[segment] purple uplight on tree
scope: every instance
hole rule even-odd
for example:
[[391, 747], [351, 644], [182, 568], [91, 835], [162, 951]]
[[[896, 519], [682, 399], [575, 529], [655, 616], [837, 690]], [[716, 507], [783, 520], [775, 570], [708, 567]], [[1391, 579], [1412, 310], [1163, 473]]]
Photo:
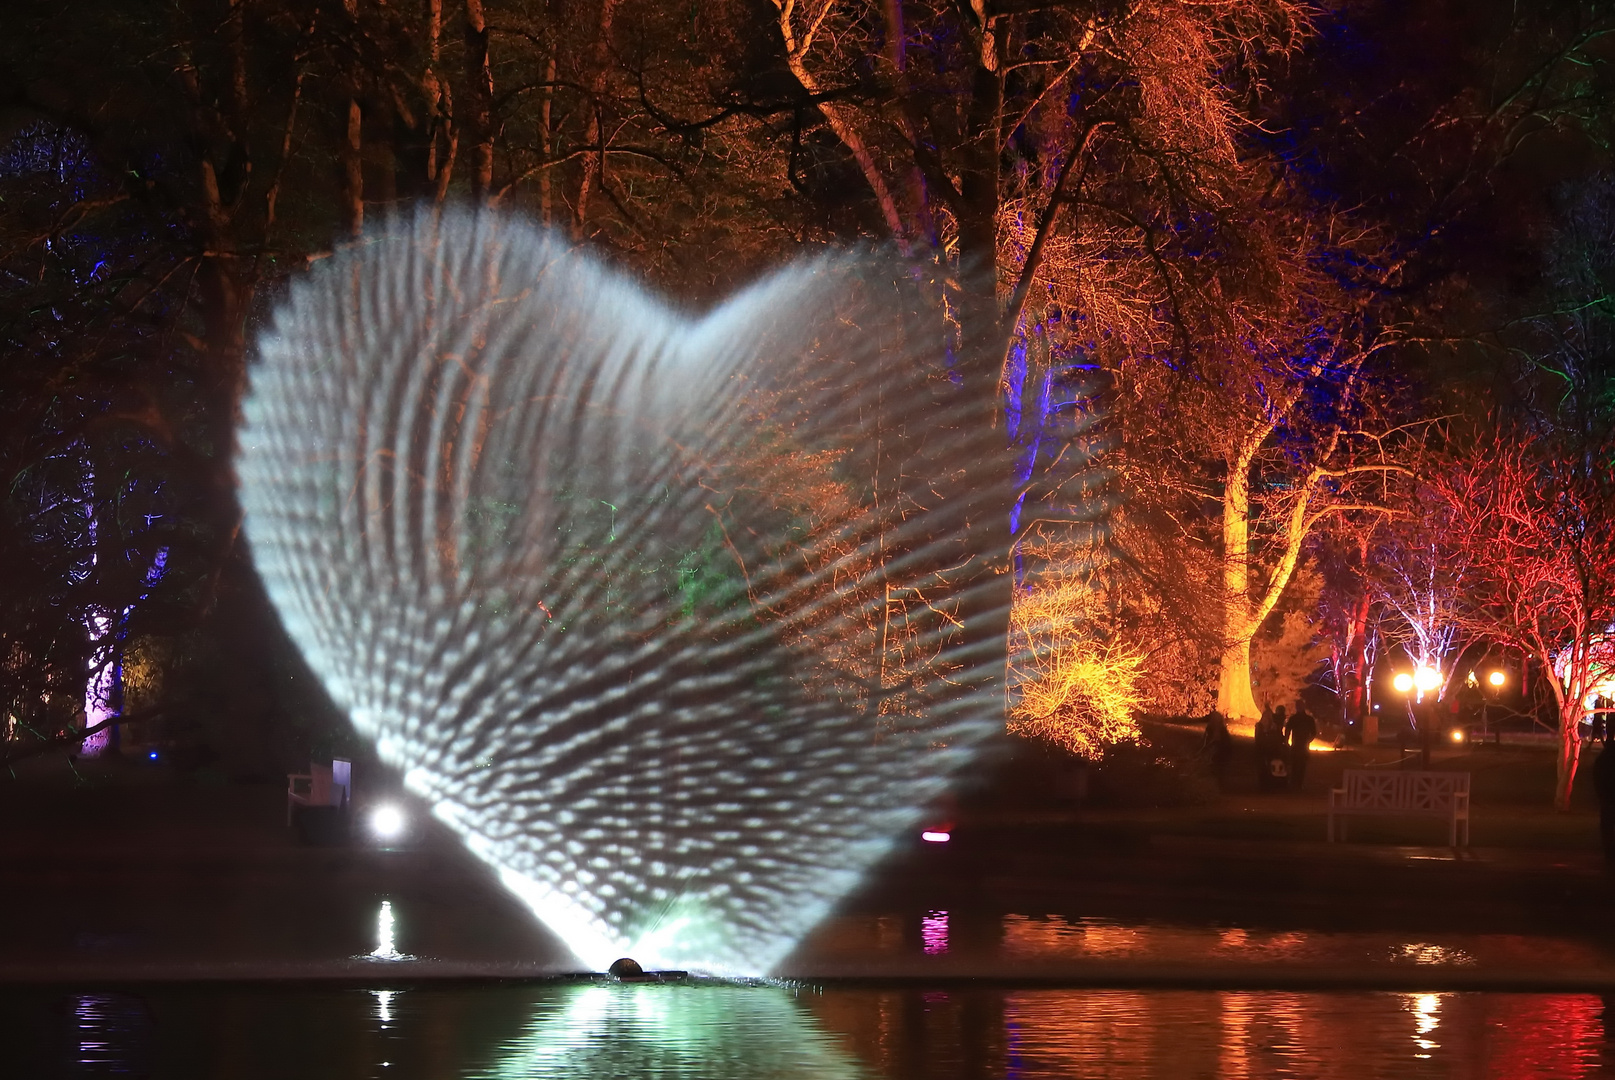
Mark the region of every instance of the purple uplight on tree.
[[104, 607], [91, 607], [84, 613], [83, 620], [92, 643], [84, 701], [84, 730], [91, 733], [81, 743], [80, 753], [84, 756], [98, 756], [117, 744], [117, 728], [112, 722], [122, 715], [123, 697], [123, 646], [127, 636], [129, 619], [138, 603], [146, 600], [151, 589], [161, 580], [167, 565], [168, 547], [158, 549], [144, 577], [145, 590], [137, 603], [110, 610]]
[[103, 609], [90, 609], [83, 618], [92, 643], [84, 705], [84, 730], [95, 732], [85, 737], [80, 746], [80, 754], [97, 757], [112, 745], [113, 727], [107, 723], [121, 713], [121, 664], [112, 615]]
[[[123, 712], [123, 646], [127, 636], [129, 620], [137, 605], [145, 600], [166, 571], [168, 547], [158, 548], [142, 576], [141, 592], [133, 603], [114, 605], [91, 602], [85, 606], [80, 617], [90, 643], [84, 701], [83, 739], [79, 751], [82, 756], [97, 757], [118, 744], [116, 720]], [[71, 498], [82, 517], [83, 556], [71, 577], [76, 584], [94, 584], [100, 562], [101, 508], [96, 497], [94, 468], [82, 443], [75, 443], [71, 448], [78, 458], [78, 489]]]

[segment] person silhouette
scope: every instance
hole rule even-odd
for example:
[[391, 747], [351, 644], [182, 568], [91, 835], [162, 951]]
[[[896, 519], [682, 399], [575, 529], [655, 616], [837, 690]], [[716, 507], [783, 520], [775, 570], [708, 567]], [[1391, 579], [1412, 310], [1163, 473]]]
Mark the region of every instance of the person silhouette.
[[1294, 714], [1290, 717], [1285, 734], [1289, 743], [1290, 782], [1292, 789], [1299, 790], [1303, 785], [1309, 758], [1310, 744], [1318, 732], [1316, 721], [1307, 711], [1303, 702], [1297, 701]]
[[1253, 752], [1258, 790], [1265, 791], [1270, 787], [1268, 761], [1274, 715], [1270, 705], [1264, 703], [1261, 714], [1253, 728]]
[[1288, 724], [1285, 706], [1279, 705], [1265, 721], [1265, 733], [1258, 745], [1258, 764], [1262, 790], [1280, 790], [1285, 786], [1288, 769], [1288, 753], [1285, 744], [1285, 734]]
[[1202, 749], [1206, 756], [1214, 778], [1220, 788], [1224, 785], [1226, 771], [1232, 752], [1232, 738], [1226, 723], [1221, 714], [1214, 710], [1208, 714], [1205, 726]]

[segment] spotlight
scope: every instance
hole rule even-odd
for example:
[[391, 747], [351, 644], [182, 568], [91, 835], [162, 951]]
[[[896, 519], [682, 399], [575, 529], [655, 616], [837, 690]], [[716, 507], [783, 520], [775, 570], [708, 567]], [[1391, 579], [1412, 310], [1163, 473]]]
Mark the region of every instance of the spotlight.
[[1414, 685], [1414, 678], [1410, 673], [1402, 672], [1395, 675], [1393, 682], [1395, 690], [1401, 693], [1406, 693], [1412, 689]]
[[371, 828], [377, 837], [383, 840], [397, 839], [404, 831], [407, 821], [402, 809], [390, 804], [379, 806], [374, 810], [370, 820]]
[[1506, 679], [1505, 673], [1500, 670], [1495, 670], [1490, 672], [1487, 678], [1490, 685], [1494, 687], [1501, 687], [1504, 683]]
[[1428, 692], [1436, 689], [1441, 685], [1442, 677], [1439, 671], [1433, 668], [1420, 665], [1414, 675], [1414, 685], [1422, 692]]

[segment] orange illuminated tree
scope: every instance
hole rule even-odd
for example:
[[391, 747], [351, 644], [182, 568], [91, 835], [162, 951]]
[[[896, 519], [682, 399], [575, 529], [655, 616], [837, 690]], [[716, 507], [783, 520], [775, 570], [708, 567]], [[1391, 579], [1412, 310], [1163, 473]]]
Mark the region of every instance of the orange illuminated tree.
[[1407, 471], [1402, 459], [1416, 432], [1391, 422], [1375, 364], [1397, 335], [1378, 326], [1355, 299], [1319, 271], [1327, 241], [1318, 235], [1319, 224], [1276, 199], [1263, 206], [1270, 219], [1247, 230], [1273, 254], [1258, 263], [1273, 272], [1269, 281], [1242, 282], [1236, 265], [1207, 283], [1223, 303], [1196, 321], [1185, 317], [1181, 341], [1157, 362], [1125, 357], [1116, 365], [1114, 404], [1125, 434], [1114, 462], [1133, 498], [1156, 506], [1155, 519], [1180, 538], [1176, 546], [1211, 565], [1205, 607], [1215, 611], [1217, 709], [1231, 720], [1252, 722], [1261, 714], [1252, 688], [1251, 645], [1281, 603], [1321, 526], [1338, 521], [1364, 522], [1392, 514], [1392, 490]]
[[[1157, 0], [1111, 8], [985, 0], [939, 5], [900, 0], [772, 0], [784, 65], [868, 194], [881, 226], [901, 245], [959, 272], [949, 302], [956, 329], [951, 374], [980, 445], [960, 452], [970, 465], [961, 483], [979, 490], [1007, 490], [996, 520], [973, 520], [967, 528], [976, 548], [971, 581], [1005, 576], [1029, 492], [1048, 479], [1016, 475], [1003, 446], [1018, 435], [1005, 422], [1004, 399], [1035, 401], [1053, 366], [1099, 347], [1147, 356], [1174, 339], [1183, 304], [1218, 303], [1190, 280], [1207, 262], [1208, 233], [1245, 218], [1244, 195], [1265, 187], [1244, 156], [1268, 75], [1310, 35], [1311, 6], [1291, 0]], [[983, 620], [984, 633], [1004, 634], [1004, 623]], [[1037, 514], [1057, 516], [1052, 501]], [[1057, 349], [1029, 347], [1054, 339]]]

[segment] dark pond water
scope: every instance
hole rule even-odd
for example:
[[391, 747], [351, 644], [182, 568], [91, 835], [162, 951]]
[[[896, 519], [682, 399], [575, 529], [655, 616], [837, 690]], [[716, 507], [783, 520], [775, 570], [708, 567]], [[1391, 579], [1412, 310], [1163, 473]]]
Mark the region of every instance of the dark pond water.
[[640, 1078], [965, 1078], [969, 1077], [1196, 1078], [1575, 1078], [1608, 1075], [1615, 1066], [1615, 999], [1569, 994], [825, 988], [766, 985], [622, 985], [549, 983], [361, 989], [200, 984], [77, 991], [33, 989], [0, 990], [1, 1072], [9, 1076], [110, 1076], [276, 1078]]
[[[804, 978], [787, 984], [624, 984], [589, 981], [454, 982], [439, 978], [456, 955], [444, 950], [438, 909], [404, 898], [362, 901], [337, 937], [317, 939], [304, 975], [341, 975], [346, 986], [305, 980], [148, 982], [139, 946], [105, 932], [75, 949], [103, 965], [76, 987], [0, 986], [0, 1077], [110, 1076], [176, 1078], [601, 1078], [961, 1080], [980, 1077], [1192, 1080], [1196, 1078], [1587, 1078], [1615, 1075], [1615, 993], [1500, 993], [1495, 987], [1615, 988], [1615, 950], [1602, 933], [1514, 934], [1426, 930], [1417, 934], [1113, 921], [1093, 916], [931, 908], [837, 915], [812, 935], [791, 963]], [[1307, 987], [1287, 990], [1171, 989], [1186, 982], [1198, 986]], [[1108, 985], [1148, 989], [1054, 989], [1052, 985]]]

